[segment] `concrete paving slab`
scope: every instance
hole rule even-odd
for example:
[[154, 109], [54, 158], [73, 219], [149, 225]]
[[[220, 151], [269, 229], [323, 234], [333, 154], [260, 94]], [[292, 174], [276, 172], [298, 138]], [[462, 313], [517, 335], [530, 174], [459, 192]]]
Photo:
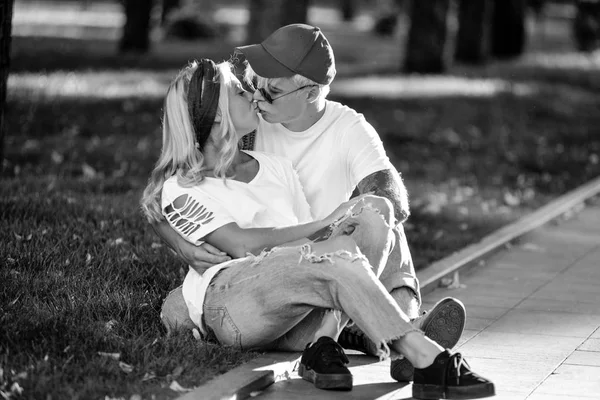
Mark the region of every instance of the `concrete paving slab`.
[[567, 396], [576, 396], [593, 398], [598, 399], [600, 391], [600, 380], [583, 380], [576, 378], [567, 378], [559, 374], [552, 374], [533, 392], [537, 394], [547, 394]]
[[600, 352], [600, 339], [588, 339], [580, 345], [577, 349], [577, 350], [586, 351], [593, 351]]
[[470, 330], [481, 331], [492, 324], [495, 320], [493, 319], [479, 318], [473, 317], [469, 317], [466, 321], [465, 328]]
[[597, 329], [600, 324], [598, 317], [593, 315], [564, 313], [562, 312], [550, 312], [536, 311], [517, 309], [519, 310], [512, 310], [491, 325], [487, 329], [491, 331], [508, 332], [515, 332], [531, 334], [551, 335], [565, 337], [576, 337], [587, 338]]
[[507, 392], [530, 393], [558, 366], [558, 363], [512, 360], [495, 359], [473, 356], [469, 353], [461, 351], [474, 371], [485, 377], [493, 380], [498, 395]]
[[466, 354], [484, 358], [493, 358], [509, 360], [514, 360], [533, 361], [545, 363], [560, 363], [581, 345], [583, 339], [575, 337], [567, 337], [558, 339], [554, 336], [515, 333], [497, 332], [485, 330], [462, 346], [460, 350]]
[[559, 312], [579, 314], [587, 314], [600, 316], [600, 307], [598, 303], [594, 302], [587, 303], [585, 302], [576, 302], [567, 300], [563, 300], [539, 298], [528, 298], [516, 306], [515, 309], [522, 310], [542, 311], [551, 312]]
[[532, 294], [531, 298], [536, 299], [548, 299], [561, 300], [571, 302], [596, 302], [600, 296], [600, 281], [597, 283], [586, 283], [582, 281], [577, 281], [573, 282], [571, 278], [561, 278], [559, 275], [556, 279], [542, 287], [539, 290]]
[[569, 365], [580, 365], [594, 367], [600, 367], [600, 353], [598, 352], [581, 351], [577, 350], [570, 355], [564, 362], [564, 364]]
[[459, 340], [459, 341], [455, 347], [455, 349], [460, 349], [462, 345], [463, 345], [469, 341], [481, 332], [482, 331], [476, 330], [465, 329]]
[[446, 297], [455, 297], [464, 303], [467, 309], [467, 313], [470, 306], [480, 306], [499, 307], [511, 309], [517, 305], [523, 299], [517, 296], [513, 297], [477, 293], [479, 294], [473, 294], [468, 286], [464, 288], [452, 289], [438, 289], [428, 295], [427, 300], [434, 302]]
[[529, 400], [588, 400], [596, 397], [585, 397], [582, 395], [571, 396], [567, 396], [562, 394], [561, 395], [557, 395], [546, 393], [539, 393], [535, 392], [526, 398]]
[[589, 337], [592, 338], [600, 338], [600, 328], [599, 328]]
[[[467, 310], [467, 318], [476, 318], [497, 319], [504, 314], [510, 310], [510, 308], [482, 306], [469, 306]], [[422, 309], [428, 310], [432, 308], [435, 303], [426, 302], [424, 301], [422, 305]]]

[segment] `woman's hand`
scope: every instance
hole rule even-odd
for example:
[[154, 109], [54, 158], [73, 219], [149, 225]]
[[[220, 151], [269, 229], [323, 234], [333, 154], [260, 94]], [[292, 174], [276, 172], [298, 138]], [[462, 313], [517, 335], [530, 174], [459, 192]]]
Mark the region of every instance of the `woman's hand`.
[[348, 211], [354, 207], [354, 205], [363, 199], [365, 195], [361, 195], [351, 199], [345, 202], [340, 204], [332, 213], [323, 220], [329, 225], [330, 225], [346, 215]]
[[198, 246], [195, 246], [191, 244], [177, 246], [177, 255], [199, 273], [202, 274], [209, 268], [217, 264], [231, 260], [231, 258], [226, 253], [221, 251], [215, 247], [205, 242]]

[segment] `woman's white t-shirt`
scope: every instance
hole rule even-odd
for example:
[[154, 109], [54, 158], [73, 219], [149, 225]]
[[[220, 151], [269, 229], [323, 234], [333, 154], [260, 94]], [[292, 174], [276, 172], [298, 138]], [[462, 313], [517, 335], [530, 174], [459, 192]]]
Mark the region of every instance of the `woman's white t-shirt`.
[[[259, 162], [259, 170], [253, 180], [248, 183], [227, 179], [225, 183], [222, 179], [206, 177], [198, 186], [184, 187], [179, 184], [175, 176], [168, 179], [163, 185], [161, 206], [164, 214], [170, 225], [186, 240], [197, 245], [203, 243], [202, 238], [219, 228], [230, 223], [236, 223], [242, 228], [278, 227], [289, 226], [312, 221], [311, 212], [297, 174], [290, 161], [282, 157], [253, 151], [244, 151]], [[190, 267], [183, 284], [183, 295], [193, 322], [205, 333], [202, 321], [204, 299], [207, 288], [211, 280], [220, 269], [227, 267], [234, 260], [211, 267], [201, 275]], [[184, 195], [185, 205], [176, 209], [173, 202]], [[175, 210], [170, 213], [165, 210], [170, 206]]]

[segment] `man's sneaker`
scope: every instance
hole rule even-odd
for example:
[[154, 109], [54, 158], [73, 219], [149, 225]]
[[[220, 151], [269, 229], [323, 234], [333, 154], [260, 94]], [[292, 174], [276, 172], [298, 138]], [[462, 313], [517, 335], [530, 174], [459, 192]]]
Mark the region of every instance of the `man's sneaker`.
[[423, 369], [415, 369], [414, 376], [413, 391], [412, 396], [417, 399], [473, 399], [485, 397], [494, 396], [495, 392], [494, 384], [489, 380], [473, 372], [460, 353], [451, 354], [447, 349], [437, 356], [432, 365]]
[[335, 341], [332, 338], [323, 336], [316, 342], [312, 344], [308, 344], [303, 352], [300, 363], [298, 372], [299, 376], [306, 380], [312, 382], [318, 389], [339, 390], [351, 390], [353, 385], [353, 376], [345, 365], [350, 363], [342, 347]]
[[[452, 298], [444, 298], [435, 304], [435, 306], [427, 313], [422, 316], [415, 319], [412, 322], [415, 327], [421, 329], [427, 337], [433, 340], [443, 347], [451, 349], [457, 344], [463, 332], [466, 319], [466, 311], [463, 303], [456, 299]], [[410, 382], [413, 378], [414, 366], [405, 358], [391, 361], [390, 372], [391, 377], [400, 382]]]
[[359, 351], [369, 355], [373, 356], [377, 354], [377, 347], [357, 326], [353, 325], [344, 327], [338, 338], [338, 343], [345, 349], [349, 349]]

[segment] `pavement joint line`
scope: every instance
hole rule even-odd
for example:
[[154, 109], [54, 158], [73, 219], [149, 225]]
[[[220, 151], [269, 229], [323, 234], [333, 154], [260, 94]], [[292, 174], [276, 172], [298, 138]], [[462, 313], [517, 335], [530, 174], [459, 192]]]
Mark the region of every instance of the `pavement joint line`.
[[[520, 237], [559, 217], [580, 204], [600, 193], [600, 176], [555, 199], [546, 205], [511, 224], [499, 229], [478, 242], [434, 263], [420, 271], [421, 290], [422, 296], [438, 288], [442, 279], [451, 275], [458, 280], [459, 273], [467, 269], [475, 268], [477, 262], [497, 251], [507, 244]], [[239, 400], [251, 397], [278, 381], [289, 379], [295, 371], [301, 353], [268, 353], [260, 357], [237, 367], [222, 375], [218, 376], [196, 389], [181, 396], [176, 400]]]

